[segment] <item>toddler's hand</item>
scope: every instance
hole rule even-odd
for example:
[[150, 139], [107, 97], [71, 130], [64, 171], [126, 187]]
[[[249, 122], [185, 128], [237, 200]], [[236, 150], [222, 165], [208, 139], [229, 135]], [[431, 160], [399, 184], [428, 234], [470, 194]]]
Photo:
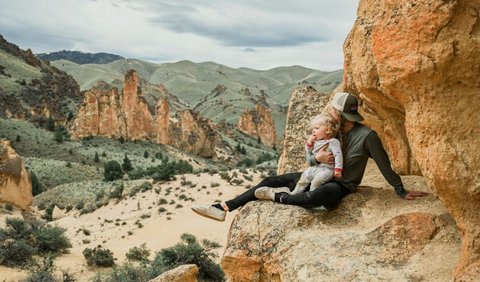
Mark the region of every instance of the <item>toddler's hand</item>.
[[340, 179], [342, 176], [342, 171], [338, 171], [338, 170], [334, 172], [334, 177], [338, 179]]
[[314, 135], [312, 135], [314, 134], [310, 135], [307, 141], [307, 143], [312, 145], [313, 147], [314, 142], [315, 144], [316, 139]]

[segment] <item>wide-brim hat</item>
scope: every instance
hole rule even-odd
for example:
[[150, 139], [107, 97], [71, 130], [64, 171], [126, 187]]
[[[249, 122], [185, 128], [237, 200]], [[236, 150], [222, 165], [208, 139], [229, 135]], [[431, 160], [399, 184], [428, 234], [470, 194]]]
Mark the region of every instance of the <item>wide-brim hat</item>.
[[365, 119], [358, 113], [358, 99], [354, 96], [348, 93], [344, 92], [339, 92], [334, 95], [332, 101], [332, 105], [335, 109], [339, 111], [342, 116], [347, 120], [354, 122], [359, 122]]

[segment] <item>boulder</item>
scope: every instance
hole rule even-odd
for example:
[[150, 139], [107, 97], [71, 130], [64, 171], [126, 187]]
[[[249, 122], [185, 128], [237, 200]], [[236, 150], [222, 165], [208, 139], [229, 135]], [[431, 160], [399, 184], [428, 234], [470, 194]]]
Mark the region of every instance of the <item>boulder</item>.
[[12, 147], [10, 141], [6, 140], [0, 140], [0, 202], [10, 203], [24, 210], [28, 208], [31, 204], [33, 199], [32, 192], [32, 185], [30, 176], [24, 165], [23, 161]]
[[423, 212], [415, 212], [399, 214], [385, 220], [375, 220], [379, 224], [374, 230], [369, 230], [370, 222], [366, 223], [364, 207], [371, 199], [360, 192], [348, 196], [334, 212], [306, 209], [296, 206], [284, 205], [268, 201], [258, 201], [250, 202], [241, 209], [232, 222], [225, 251], [221, 263], [222, 267], [230, 281], [367, 281], [390, 280], [407, 281], [415, 278], [422, 280], [429, 273], [419, 265], [411, 266], [410, 262], [413, 257], [419, 255], [427, 245], [431, 244], [434, 236], [440, 230], [435, 221], [436, 215]]
[[190, 264], [186, 265], [182, 265], [168, 271], [153, 279], [149, 280], [149, 282], [195, 282], [197, 281], [196, 276], [199, 270], [197, 266], [194, 264]]

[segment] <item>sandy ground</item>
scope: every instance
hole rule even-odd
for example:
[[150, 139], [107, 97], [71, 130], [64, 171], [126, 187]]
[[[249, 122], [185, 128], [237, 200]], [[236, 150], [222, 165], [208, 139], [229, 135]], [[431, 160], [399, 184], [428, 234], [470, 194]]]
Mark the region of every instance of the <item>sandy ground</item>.
[[[108, 205], [104, 206], [89, 214], [81, 215], [76, 211], [67, 214], [63, 217], [50, 223], [66, 228], [66, 233], [73, 245], [69, 254], [62, 255], [55, 260], [56, 270], [67, 270], [75, 275], [78, 281], [88, 281], [99, 269], [88, 268], [81, 252], [86, 248], [93, 248], [99, 245], [112, 251], [118, 265], [125, 261], [125, 256], [130, 248], [144, 244], [151, 252], [151, 260], [156, 252], [163, 248], [170, 247], [181, 241], [180, 234], [189, 233], [195, 235], [198, 240], [207, 239], [220, 243], [223, 247], [218, 250], [218, 254], [222, 255], [227, 238], [229, 227], [236, 213], [228, 213], [225, 222], [219, 222], [199, 216], [190, 210], [192, 204], [209, 204], [217, 200], [227, 200], [245, 191], [248, 185], [253, 186], [261, 179], [261, 174], [249, 172], [249, 176], [253, 176], [253, 181], [248, 181], [238, 172], [239, 178], [245, 181], [239, 186], [229, 184], [217, 174], [186, 175], [184, 180], [179, 178], [174, 181], [154, 185], [153, 189], [124, 199], [117, 203], [112, 199]], [[26, 272], [17, 269], [0, 266], [0, 281], [18, 281], [25, 277]], [[168, 204], [158, 205], [160, 197], [166, 199]], [[180, 184], [183, 181], [191, 181], [195, 187]], [[196, 201], [178, 199], [181, 194]], [[161, 213], [157, 212], [161, 206], [168, 210]], [[6, 214], [1, 214], [0, 219], [3, 225]], [[218, 187], [211, 187], [211, 183], [220, 183]], [[168, 187], [172, 191], [166, 196]], [[90, 235], [85, 234], [84, 229], [89, 231]], [[15, 216], [20, 216], [20, 212], [15, 212]], [[158, 194], [154, 189], [161, 190]], [[172, 199], [175, 203], [171, 204]]]

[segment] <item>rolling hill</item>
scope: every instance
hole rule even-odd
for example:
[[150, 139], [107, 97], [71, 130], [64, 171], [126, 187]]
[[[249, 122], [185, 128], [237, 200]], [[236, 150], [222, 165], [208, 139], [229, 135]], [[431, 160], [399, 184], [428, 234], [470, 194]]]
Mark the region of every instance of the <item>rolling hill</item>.
[[310, 85], [322, 92], [330, 92], [342, 81], [343, 71], [324, 72], [299, 66], [281, 67], [263, 71], [244, 68], [236, 69], [212, 62], [195, 63], [190, 61], [181, 61], [174, 63], [158, 64], [132, 59], [122, 59], [106, 64], [79, 64], [65, 60], [55, 61], [51, 64], [71, 75], [78, 81], [82, 90], [91, 88], [98, 80], [102, 80], [113, 85], [121, 81], [128, 70], [135, 69], [141, 78], [152, 85], [163, 85], [172, 95], [177, 97], [187, 108], [195, 109], [203, 116], [212, 120], [217, 123], [223, 120], [230, 124], [236, 125], [239, 117], [245, 109], [253, 109], [257, 102], [265, 105], [272, 110], [279, 139], [283, 136], [287, 109], [291, 94], [295, 88]]

